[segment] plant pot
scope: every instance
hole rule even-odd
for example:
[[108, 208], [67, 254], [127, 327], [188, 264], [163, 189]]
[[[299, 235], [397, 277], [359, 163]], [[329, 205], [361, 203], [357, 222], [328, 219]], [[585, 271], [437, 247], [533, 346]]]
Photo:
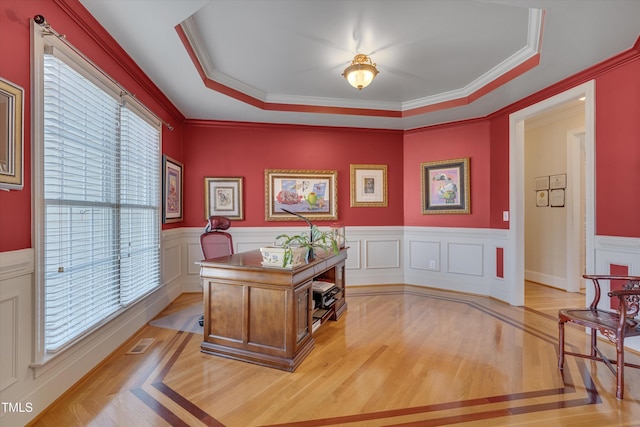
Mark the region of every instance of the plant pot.
[[261, 247], [260, 249], [262, 256], [262, 266], [285, 268], [291, 269], [296, 267], [305, 263], [305, 259], [307, 251], [307, 248], [303, 247], [299, 247], [291, 248], [292, 252], [292, 262], [288, 262], [285, 266], [283, 262], [285, 252], [285, 248], [277, 246], [269, 246], [267, 247]]

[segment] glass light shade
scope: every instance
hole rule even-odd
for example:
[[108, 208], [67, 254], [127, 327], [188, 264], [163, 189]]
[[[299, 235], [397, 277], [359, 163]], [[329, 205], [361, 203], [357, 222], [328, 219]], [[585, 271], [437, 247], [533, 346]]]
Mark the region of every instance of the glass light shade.
[[351, 85], [359, 90], [367, 86], [371, 83], [378, 73], [375, 65], [368, 56], [361, 54], [355, 55], [355, 57], [350, 66], [344, 70], [343, 75]]

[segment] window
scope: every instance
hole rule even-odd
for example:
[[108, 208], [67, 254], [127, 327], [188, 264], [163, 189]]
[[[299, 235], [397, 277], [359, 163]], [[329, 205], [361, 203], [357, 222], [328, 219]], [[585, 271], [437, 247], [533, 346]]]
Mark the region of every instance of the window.
[[133, 303], [160, 286], [160, 230], [161, 207], [160, 124], [136, 101], [123, 94], [122, 89], [59, 39], [52, 37], [45, 39], [36, 35], [43, 48], [36, 56], [34, 74], [41, 77], [35, 90], [37, 102], [42, 102], [41, 137], [34, 138], [36, 193], [36, 232], [38, 256], [37, 280], [39, 312], [43, 314], [38, 323], [39, 359], [48, 359], [120, 313]]

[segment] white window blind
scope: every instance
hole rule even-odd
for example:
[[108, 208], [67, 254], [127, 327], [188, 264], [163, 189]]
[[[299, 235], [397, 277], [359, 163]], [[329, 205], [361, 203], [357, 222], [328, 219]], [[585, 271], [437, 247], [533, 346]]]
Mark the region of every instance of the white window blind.
[[44, 348], [47, 353], [55, 353], [115, 315], [125, 307], [160, 285], [159, 255], [160, 237], [160, 131], [121, 101], [119, 94], [110, 93], [83, 76], [60, 58], [50, 54], [44, 54], [44, 110], [43, 185], [44, 223]]
[[160, 212], [160, 190], [159, 137], [158, 132], [125, 105], [121, 112], [121, 138], [122, 144], [120, 168], [120, 214], [121, 294], [121, 303], [127, 305], [160, 284], [159, 234]]

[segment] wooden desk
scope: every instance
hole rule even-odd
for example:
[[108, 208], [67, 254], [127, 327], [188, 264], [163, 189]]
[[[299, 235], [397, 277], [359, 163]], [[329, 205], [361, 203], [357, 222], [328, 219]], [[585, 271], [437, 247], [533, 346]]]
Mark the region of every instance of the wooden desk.
[[293, 372], [314, 347], [312, 328], [313, 295], [311, 281], [317, 278], [323, 278], [334, 282], [341, 292], [332, 309], [329, 318], [336, 321], [346, 310], [345, 285], [345, 262], [348, 252], [344, 248], [337, 255], [319, 253], [315, 260], [294, 269], [285, 269], [261, 266], [262, 257], [259, 250], [251, 251], [200, 262], [204, 293], [204, 340], [201, 345], [202, 352]]

